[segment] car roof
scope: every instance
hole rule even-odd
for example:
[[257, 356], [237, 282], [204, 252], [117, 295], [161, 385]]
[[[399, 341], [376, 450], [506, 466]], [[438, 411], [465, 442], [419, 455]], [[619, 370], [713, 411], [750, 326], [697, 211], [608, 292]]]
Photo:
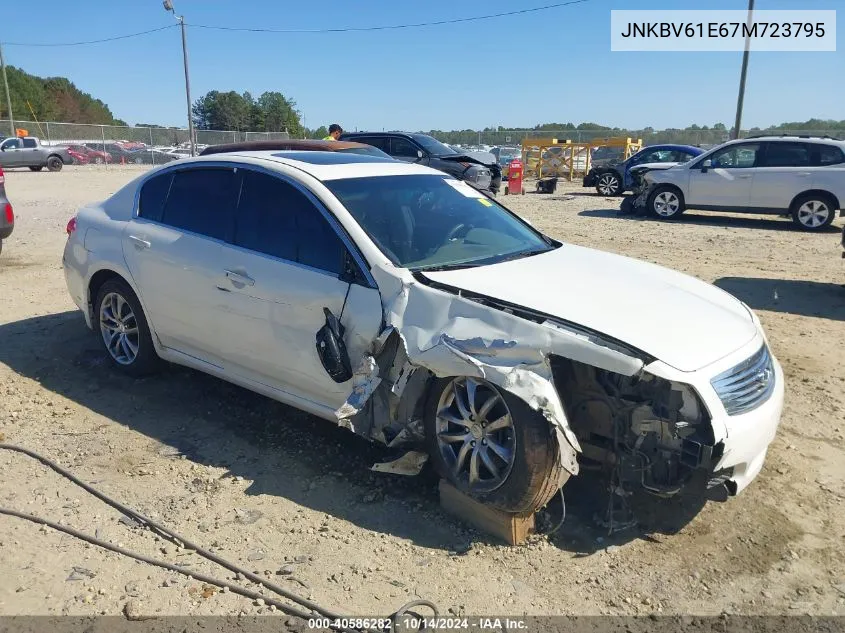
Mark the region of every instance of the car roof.
[[399, 175], [437, 175], [447, 178], [451, 177], [442, 172], [422, 165], [375, 156], [344, 152], [308, 151], [282, 150], [280, 151], [248, 151], [227, 153], [225, 157], [213, 154], [191, 158], [180, 159], [176, 168], [183, 168], [188, 165], [225, 160], [233, 160], [249, 164], [259, 165], [271, 169], [279, 165], [291, 166], [322, 181], [351, 178]]
[[293, 150], [312, 151], [335, 152], [347, 149], [370, 149], [371, 146], [361, 143], [346, 141], [331, 141], [311, 139], [287, 139], [285, 140], [276, 140], [254, 141], [213, 145], [206, 147], [199, 155], [206, 155], [220, 153], [279, 150]]
[[663, 143], [661, 144], [657, 144], [645, 146], [641, 151], [652, 150], [663, 148], [668, 149], [688, 151], [692, 153], [704, 153], [702, 149], [691, 145], [679, 144]]
[[833, 142], [839, 145], [845, 145], [845, 140], [838, 138], [827, 136], [793, 135], [785, 134], [781, 135], [771, 134], [763, 134], [759, 135], [755, 135], [739, 139], [735, 139], [729, 142], [737, 142], [753, 140], [758, 141], [781, 142], [799, 142], [822, 143], [828, 143]]

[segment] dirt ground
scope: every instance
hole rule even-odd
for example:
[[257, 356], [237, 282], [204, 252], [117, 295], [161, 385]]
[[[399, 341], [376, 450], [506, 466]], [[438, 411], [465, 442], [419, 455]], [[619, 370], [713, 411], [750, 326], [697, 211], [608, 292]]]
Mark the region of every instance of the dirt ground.
[[[784, 218], [689, 213], [675, 224], [616, 216], [619, 199], [607, 199], [579, 186], [562, 185], [554, 195], [509, 196], [505, 202], [557, 239], [637, 257], [678, 269], [729, 290], [757, 310], [787, 377], [787, 401], [781, 427], [760, 477], [743, 493], [725, 503], [686, 501], [644, 502], [640, 527], [609, 537], [592, 522], [600, 496], [589, 474], [566, 485], [568, 519], [557, 535], [510, 548], [459, 524], [440, 511], [434, 478], [383, 475], [368, 470], [384, 453], [342, 429], [194, 371], [172, 367], [159, 377], [135, 380], [113, 374], [66, 291], [61, 265], [66, 223], [80, 204], [106, 197], [139, 173], [138, 168], [110, 167], [67, 168], [59, 173], [7, 172], [7, 192], [15, 207], [18, 222], [0, 257], [0, 431], [10, 443], [26, 446], [56, 459], [90, 483], [231, 560], [340, 612], [384, 615], [416, 596], [435, 601], [442, 613], [492, 614], [845, 614], [845, 388], [845, 288], [839, 242], [840, 221], [822, 234], [800, 233]], [[0, 614], [122, 614], [126, 604], [145, 614], [259, 614], [270, 609], [230, 593], [214, 592], [195, 580], [131, 560], [19, 519], [0, 515]], [[5, 452], [0, 453], [0, 505], [56, 520], [125, 547], [226, 579], [233, 575], [125, 521], [116, 512], [29, 458]]]

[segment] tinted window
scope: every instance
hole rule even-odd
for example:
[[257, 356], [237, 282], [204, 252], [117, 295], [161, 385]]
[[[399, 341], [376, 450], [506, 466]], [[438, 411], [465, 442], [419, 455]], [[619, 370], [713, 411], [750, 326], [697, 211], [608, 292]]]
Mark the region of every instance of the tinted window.
[[720, 151], [715, 152], [710, 159], [712, 160], [712, 167], [717, 168], [747, 168], [754, 167], [757, 163], [757, 158], [760, 148], [760, 143], [750, 143], [730, 146]]
[[417, 159], [419, 148], [408, 140], [401, 137], [394, 137], [390, 139], [390, 145], [391, 149], [389, 153], [393, 156]]
[[9, 139], [4, 142], [0, 148], [5, 149], [13, 149], [18, 148], [22, 145], [20, 139]]
[[421, 134], [415, 134], [411, 137], [424, 148], [429, 153], [436, 156], [453, 154], [457, 153], [454, 149], [442, 143], [429, 135]]
[[238, 180], [233, 169], [217, 168], [203, 168], [175, 172], [164, 209], [163, 221], [171, 226], [214, 238], [226, 240], [231, 238], [231, 234], [234, 227], [234, 210], [238, 188]]
[[388, 154], [389, 154], [389, 137], [378, 137], [374, 136], [372, 137], [356, 137], [349, 140], [366, 144], [373, 146]]
[[35, 139], [29, 138], [24, 138], [23, 141], [23, 147], [26, 148], [36, 148], [37, 146]]
[[768, 143], [766, 152], [764, 166], [771, 167], [802, 167], [810, 165], [810, 154], [808, 146], [803, 143], [780, 142]]
[[170, 188], [173, 177], [173, 173], [167, 173], [149, 179], [142, 187], [139, 199], [139, 210], [138, 215], [143, 218], [158, 222], [162, 220], [164, 207]]
[[251, 250], [287, 260], [294, 261], [336, 274], [341, 273], [344, 248], [343, 243], [317, 208], [306, 195], [292, 185], [277, 178], [246, 170], [238, 210], [235, 244]]
[[[831, 145], [814, 145], [813, 148], [813, 164], [817, 164], [821, 166], [839, 164], [845, 162], [845, 155], [839, 147]], [[818, 151], [818, 160], [815, 160], [815, 153]]]

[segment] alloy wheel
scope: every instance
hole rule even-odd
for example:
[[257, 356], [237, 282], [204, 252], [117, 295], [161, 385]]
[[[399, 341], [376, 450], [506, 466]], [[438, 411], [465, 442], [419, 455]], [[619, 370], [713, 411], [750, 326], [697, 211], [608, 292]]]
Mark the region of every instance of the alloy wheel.
[[455, 481], [466, 486], [473, 492], [489, 492], [495, 490], [505, 482], [513, 467], [516, 445], [513, 418], [504, 398], [495, 386], [481, 379], [462, 377], [453, 380], [443, 391], [438, 404], [436, 418], [436, 440], [438, 448]]
[[801, 224], [808, 228], [817, 228], [826, 223], [831, 212], [830, 208], [825, 202], [818, 200], [809, 200], [798, 208], [798, 219]]
[[611, 196], [616, 194], [619, 186], [619, 182], [617, 177], [611, 174], [605, 174], [599, 178], [598, 187], [602, 195]]
[[671, 191], [664, 191], [655, 196], [653, 205], [655, 213], [660, 216], [668, 218], [674, 216], [678, 211], [680, 207], [680, 201], [677, 195]]
[[124, 297], [114, 291], [105, 295], [100, 305], [100, 311], [99, 318], [101, 334], [107, 349], [112, 358], [120, 365], [131, 365], [137, 357], [139, 349], [139, 331], [136, 317], [131, 306]]

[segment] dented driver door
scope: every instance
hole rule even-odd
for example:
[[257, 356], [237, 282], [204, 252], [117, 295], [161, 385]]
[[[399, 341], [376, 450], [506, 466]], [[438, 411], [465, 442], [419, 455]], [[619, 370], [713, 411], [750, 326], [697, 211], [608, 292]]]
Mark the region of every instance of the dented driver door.
[[331, 219], [312, 195], [293, 181], [263, 173], [243, 170], [243, 182], [237, 211], [234, 245], [224, 246], [218, 272], [217, 287], [225, 307], [218, 316], [221, 348], [226, 370], [241, 377], [335, 409], [343, 404], [351, 392], [351, 382], [337, 383], [326, 372], [317, 353], [316, 334], [326, 323], [325, 308], [339, 318], [345, 329], [344, 339], [353, 369], [379, 333], [383, 316], [379, 292], [365, 282], [347, 282], [343, 273], [348, 249]]

